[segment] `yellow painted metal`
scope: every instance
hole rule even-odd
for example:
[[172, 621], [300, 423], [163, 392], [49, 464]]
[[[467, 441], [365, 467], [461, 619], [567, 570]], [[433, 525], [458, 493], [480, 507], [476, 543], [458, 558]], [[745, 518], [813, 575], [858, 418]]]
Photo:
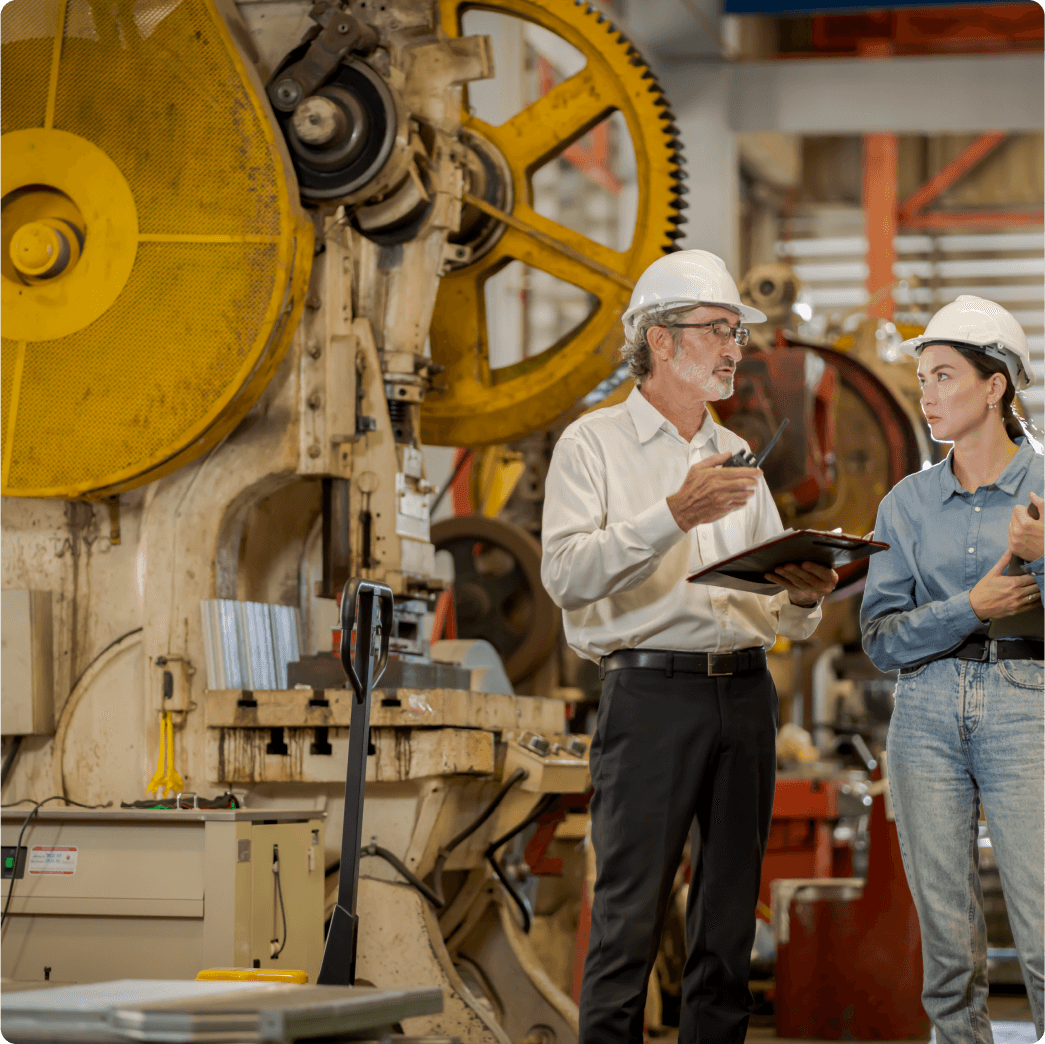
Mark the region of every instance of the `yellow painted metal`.
[[14, 234], [10, 248], [11, 259], [16, 269], [24, 276], [35, 277], [46, 274], [55, 266], [63, 247], [68, 250], [68, 241], [56, 227], [41, 221], [34, 221], [22, 226]]
[[[433, 358], [446, 368], [445, 390], [429, 393], [422, 408], [422, 437], [428, 443], [473, 446], [507, 442], [551, 425], [618, 366], [623, 333], [620, 323], [634, 280], [652, 261], [671, 249], [680, 219], [678, 133], [656, 81], [633, 48], [605, 16], [588, 5], [552, 0], [440, 0], [442, 26], [450, 36], [461, 36], [461, 16], [467, 9], [482, 9], [527, 20], [556, 34], [584, 54], [586, 66], [499, 127], [463, 112], [462, 124], [503, 155], [512, 173], [514, 202], [506, 229], [493, 248], [473, 264], [442, 276], [430, 332]], [[615, 251], [538, 214], [532, 207], [531, 174], [615, 111], [623, 116], [633, 143], [638, 175], [638, 204], [632, 243], [627, 251]], [[514, 259], [589, 291], [599, 303], [584, 325], [538, 355], [498, 370], [490, 370], [483, 292], [485, 281]]]
[[[213, 0], [181, 0], [170, 5], [88, 4], [63, 0], [13, 0], [0, 10], [0, 142], [3, 215], [0, 239], [0, 302], [3, 312], [2, 366], [3, 493], [22, 496], [101, 497], [155, 479], [200, 456], [231, 431], [258, 397], [287, 349], [302, 308], [311, 266], [313, 229], [298, 203], [296, 182], [286, 168], [266, 100], [243, 63]], [[82, 254], [60, 275], [27, 286], [10, 261], [10, 243], [26, 224], [47, 218], [69, 220], [85, 234]]]
[[[25, 201], [19, 197], [27, 186], [48, 186], [48, 192], [34, 191], [26, 195], [35, 205], [42, 195], [53, 199], [69, 198], [82, 218], [87, 239], [80, 263], [58, 279], [27, 286], [21, 281], [4, 280], [0, 284], [0, 305], [5, 336], [32, 341], [53, 341], [79, 332], [103, 315], [114, 303], [129, 279], [138, 249], [137, 214], [131, 189], [117, 166], [100, 148], [84, 138], [58, 129], [31, 128], [13, 131], [0, 138], [0, 194], [5, 202], [0, 218], [5, 226], [18, 226]], [[12, 242], [19, 229], [11, 228]]]
[[270, 982], [294, 984], [307, 984], [308, 976], [305, 970], [261, 968], [216, 968], [201, 970], [196, 977], [196, 981], [233, 981]]
[[16, 267], [12, 244], [23, 228], [36, 223], [42, 223], [60, 231], [70, 246], [70, 257], [66, 272], [78, 261], [85, 228], [84, 218], [72, 200], [59, 191], [34, 188], [11, 193], [4, 201], [0, 218], [0, 267], [4, 279], [15, 284], [32, 281], [32, 275], [28, 276]]
[[526, 470], [523, 454], [508, 449], [504, 446], [491, 446], [476, 450], [475, 462], [471, 470], [470, 499], [474, 509], [489, 517], [496, 517], [507, 503]]

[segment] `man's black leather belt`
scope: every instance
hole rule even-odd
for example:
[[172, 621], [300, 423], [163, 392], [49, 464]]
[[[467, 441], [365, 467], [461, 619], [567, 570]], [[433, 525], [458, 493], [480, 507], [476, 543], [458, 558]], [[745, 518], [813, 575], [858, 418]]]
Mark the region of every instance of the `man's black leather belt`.
[[[988, 639], [984, 634], [974, 634], [965, 639], [963, 643], [954, 650], [933, 659], [954, 658], [979, 662], [987, 662], [991, 660], [991, 645], [996, 646], [995, 659], [1000, 660], [1025, 659], [1041, 660], [1045, 655], [1045, 643], [1041, 640], [1030, 638], [1003, 640]], [[919, 669], [923, 664], [901, 668], [900, 675], [909, 674]]]
[[690, 673], [711, 676], [729, 675], [763, 669], [766, 665], [766, 655], [763, 647], [756, 647], [729, 653], [694, 653], [641, 649], [616, 651], [602, 658], [600, 662], [600, 678], [604, 678], [608, 671], [637, 668], [662, 671], [668, 678], [677, 673]]

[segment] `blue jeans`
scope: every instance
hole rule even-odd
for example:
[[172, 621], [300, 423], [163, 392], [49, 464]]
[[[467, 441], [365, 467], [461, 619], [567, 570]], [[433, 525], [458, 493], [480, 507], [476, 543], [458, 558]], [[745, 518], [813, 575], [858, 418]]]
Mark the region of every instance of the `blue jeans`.
[[1043, 983], [1045, 979], [1045, 839], [1042, 832], [1045, 813], [1043, 689], [1045, 674], [1042, 661], [1010, 660], [981, 663], [945, 657], [898, 678], [887, 744], [889, 784], [906, 874], [919, 917], [924, 964], [923, 1005], [936, 1028], [938, 1044], [989, 1044], [993, 1040], [987, 1009], [987, 943], [978, 870], [978, 817], [982, 801], [999, 870], [1009, 919], [1038, 1035], [1043, 1035]]

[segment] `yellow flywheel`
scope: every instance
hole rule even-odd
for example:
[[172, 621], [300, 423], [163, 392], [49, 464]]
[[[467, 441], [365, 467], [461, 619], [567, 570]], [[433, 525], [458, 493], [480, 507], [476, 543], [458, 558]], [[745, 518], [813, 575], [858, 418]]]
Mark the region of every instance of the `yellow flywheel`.
[[212, 0], [182, 0], [163, 4], [99, 3], [82, 0], [10, 0], [0, 13], [0, 132], [0, 304], [2, 308], [2, 492], [11, 496], [100, 497], [143, 483], [193, 460], [227, 434], [257, 399], [287, 349], [301, 309], [311, 265], [313, 231], [296, 200], [267, 111]]
[[[584, 54], [586, 66], [498, 127], [463, 112], [464, 139], [492, 165], [501, 164], [511, 175], [496, 241], [492, 235], [475, 262], [441, 277], [430, 334], [433, 358], [446, 369], [444, 389], [427, 395], [422, 411], [423, 441], [436, 444], [477, 446], [510, 441], [552, 424], [618, 367], [623, 333], [620, 320], [636, 278], [654, 259], [673, 249], [682, 223], [681, 149], [673, 115], [652, 73], [617, 28], [592, 5], [574, 0], [440, 0], [443, 29], [451, 36], [462, 35], [461, 18], [467, 10], [483, 10], [524, 19], [554, 33]], [[638, 187], [637, 212], [631, 246], [618, 252], [537, 213], [532, 205], [531, 174], [615, 111], [623, 116], [634, 147]], [[485, 282], [515, 259], [586, 290], [599, 301], [586, 323], [541, 353], [510, 366], [491, 370], [483, 299]], [[467, 195], [464, 202], [497, 219], [497, 206]]]

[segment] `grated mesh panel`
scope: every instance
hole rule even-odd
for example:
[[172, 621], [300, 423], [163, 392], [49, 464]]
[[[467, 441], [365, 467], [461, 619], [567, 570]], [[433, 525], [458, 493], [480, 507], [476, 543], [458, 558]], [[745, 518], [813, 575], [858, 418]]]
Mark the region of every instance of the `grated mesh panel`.
[[[69, 338], [28, 344], [18, 410], [18, 437], [9, 475], [11, 489], [60, 488], [104, 478], [145, 462], [156, 453], [172, 454], [183, 446], [187, 431], [212, 409], [246, 359], [255, 341], [274, 288], [278, 247], [274, 244], [140, 244], [132, 276], [115, 304], [97, 321]], [[201, 281], [199, 272], [215, 271], [217, 277]]]
[[68, 0], [66, 9], [65, 32], [65, 38], [77, 38], [98, 41], [99, 37], [97, 30], [93, 11], [88, 0]]
[[[231, 58], [217, 37], [217, 28], [201, 0], [183, 0], [179, 3], [89, 4], [87, 0], [72, 0], [60, 64], [54, 126], [91, 140], [109, 156], [126, 177], [134, 195], [141, 233], [179, 234], [280, 234], [280, 219], [275, 167], [258, 117]], [[73, 29], [89, 23], [96, 39]]]
[[43, 126], [51, 64], [57, 7], [57, 0], [10, 0], [0, 13], [0, 132]]
[[159, 24], [164, 19], [180, 4], [183, 0], [135, 0], [133, 7], [133, 19], [142, 38], [147, 39], [155, 30]]
[[6, 449], [7, 429], [9, 414], [10, 402], [17, 347], [17, 342], [3, 337], [0, 341], [0, 359], [3, 363], [0, 367], [0, 447]]

